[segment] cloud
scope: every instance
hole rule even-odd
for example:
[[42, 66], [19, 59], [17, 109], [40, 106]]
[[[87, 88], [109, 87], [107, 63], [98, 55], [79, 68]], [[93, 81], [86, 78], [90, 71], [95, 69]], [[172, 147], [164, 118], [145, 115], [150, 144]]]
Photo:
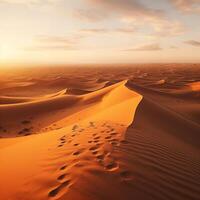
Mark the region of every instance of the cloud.
[[25, 51], [49, 51], [60, 50], [64, 51], [63, 50], [67, 51], [66, 50], [68, 51], [69, 50], [76, 50], [78, 49], [72, 46], [64, 45], [34, 45], [36, 46], [32, 46], [24, 48]]
[[46, 6], [53, 6], [57, 5], [61, 2], [63, 1], [61, 0], [0, 0], [0, 4], [6, 4], [13, 5], [24, 6], [33, 7], [37, 7], [37, 8], [41, 6], [41, 7]]
[[92, 22], [103, 21], [101, 20], [106, 20], [106, 16], [109, 17], [109, 14], [107, 13], [101, 12], [97, 9], [91, 9], [93, 10], [87, 9], [77, 9], [73, 11], [73, 15], [74, 17], [79, 19], [80, 20]]
[[0, 0], [0, 3], [4, 3], [15, 4], [33, 4], [48, 3], [53, 3], [57, 1], [60, 1], [58, 0]]
[[110, 30], [103, 28], [87, 28], [85, 29], [81, 29], [80, 32], [83, 33], [89, 34], [102, 33], [106, 33]]
[[91, 34], [99, 34], [114, 33], [112, 34], [116, 33], [127, 34], [131, 34], [136, 32], [136, 29], [130, 28], [115, 28], [111, 29], [101, 28], [85, 28], [87, 29], [82, 29], [81, 28], [80, 33]]
[[125, 51], [157, 51], [162, 50], [162, 49], [158, 43], [151, 43], [153, 44], [149, 44], [145, 45], [130, 49], [126, 49]]
[[73, 50], [78, 49], [77, 45], [79, 40], [77, 37], [52, 36], [44, 35], [38, 35], [34, 38], [33, 42], [35, 43], [33, 45], [25, 48], [25, 50], [32, 51], [40, 51], [49, 50], [47, 51], [54, 50]]
[[114, 32], [120, 33], [131, 34], [136, 32], [138, 30], [135, 28], [118, 28], [114, 29]]
[[187, 40], [189, 41], [185, 41], [185, 43], [193, 46], [200, 47], [200, 41], [192, 40]]
[[38, 34], [35, 38], [35, 40], [36, 40], [41, 43], [55, 43], [60, 44], [58, 43], [64, 44], [62, 43], [69, 44], [73, 44], [75, 43], [75, 39], [71, 38], [72, 37], [57, 36], [40, 35], [39, 36]]
[[34, 3], [32, 4], [36, 3], [40, 3], [42, 1], [40, 0], [0, 0], [0, 3], [4, 3], [15, 4], [25, 4]]
[[140, 3], [140, 1], [136, 0], [85, 0], [92, 4], [101, 8], [104, 10], [110, 10], [110, 12], [118, 14], [123, 14], [134, 17], [137, 16], [144, 17], [148, 16], [151, 17], [160, 16], [163, 14], [161, 10], [153, 9], [151, 9]]
[[136, 18], [140, 17], [151, 18], [160, 17], [163, 15], [163, 11], [155, 9], [151, 9], [140, 3], [139, 1], [135, 0], [85, 0], [86, 4], [88, 5], [88, 9], [79, 9], [74, 12], [79, 14], [79, 17], [87, 18], [87, 19], [92, 21], [105, 19], [109, 16], [116, 16], [124, 18], [124, 20], [136, 20]]
[[169, 20], [166, 16], [164, 11], [162, 10], [150, 8], [143, 4], [138, 0], [84, 0], [86, 7], [85, 9], [79, 9], [75, 11], [76, 15], [79, 19], [84, 20], [95, 23], [105, 20], [111, 20], [115, 21], [119, 23], [128, 25], [131, 27], [143, 28], [144, 27], [152, 27], [155, 35], [158, 36], [164, 37], [180, 35], [186, 30], [184, 26], [178, 21]]
[[164, 19], [160, 21], [158, 19], [157, 23], [156, 20], [152, 25], [154, 28], [155, 32], [152, 34], [155, 36], [163, 37], [176, 36], [180, 35], [186, 32], [187, 30], [187, 28], [181, 23], [177, 21], [169, 22], [171, 21], [165, 20]]
[[200, 15], [200, 0], [170, 0], [173, 5], [179, 10], [186, 13], [199, 13]]

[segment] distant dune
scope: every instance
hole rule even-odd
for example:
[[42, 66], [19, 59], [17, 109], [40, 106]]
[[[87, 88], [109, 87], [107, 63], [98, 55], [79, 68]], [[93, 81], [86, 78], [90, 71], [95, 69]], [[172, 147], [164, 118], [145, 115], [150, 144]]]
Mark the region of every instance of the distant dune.
[[156, 200], [174, 199], [179, 200], [200, 200], [200, 108], [199, 99], [200, 95], [199, 84], [200, 79], [199, 66], [194, 65], [189, 68], [168, 66], [164, 68], [157, 67], [111, 68], [79, 69], [64, 69], [55, 69], [49, 73], [41, 68], [41, 74], [26, 72], [17, 75], [17, 80], [9, 76], [0, 80], [0, 172], [1, 182], [0, 186], [1, 200], [45, 200], [49, 199], [72, 200], [106, 200], [110, 199], [121, 200], [127, 199]]

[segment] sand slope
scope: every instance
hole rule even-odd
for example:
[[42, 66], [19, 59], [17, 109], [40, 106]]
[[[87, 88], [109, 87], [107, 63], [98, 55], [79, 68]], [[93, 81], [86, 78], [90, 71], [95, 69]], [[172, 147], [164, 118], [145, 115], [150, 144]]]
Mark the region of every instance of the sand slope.
[[[102, 172], [102, 178], [107, 180], [107, 175], [113, 171], [119, 170], [119, 164], [112, 156], [113, 146], [118, 145], [123, 136], [128, 125], [132, 122], [136, 108], [142, 98], [142, 96], [132, 91], [125, 87], [126, 80], [124, 81], [81, 97], [76, 97], [59, 95], [54, 98], [26, 103], [10, 105], [1, 107], [1, 112], [8, 110], [7, 118], [14, 119], [15, 115], [12, 113], [21, 112], [23, 117], [29, 113], [39, 112], [42, 114], [54, 109], [59, 109], [62, 105], [70, 113], [66, 117], [66, 121], [70, 120], [70, 125], [64, 122], [65, 118], [57, 122], [62, 128], [44, 133], [46, 134], [31, 135], [27, 137], [5, 139], [1, 139], [0, 144], [0, 162], [1, 160], [0, 172], [1, 180], [4, 184], [0, 186], [1, 195], [3, 199], [44, 199], [51, 198], [59, 199], [59, 197], [75, 199], [95, 198], [93, 197], [82, 196], [83, 189], [85, 179], [81, 176], [88, 174], [87, 181], [98, 182], [97, 174]], [[105, 188], [105, 183], [101, 182], [100, 186]], [[75, 192], [77, 187], [81, 189], [79, 192]], [[95, 187], [91, 185], [92, 191]], [[77, 116], [80, 118], [77, 123]], [[81, 105], [85, 105], [84, 110]], [[75, 104], [76, 109], [72, 108]]]
[[196, 66], [189, 68], [175, 68], [170, 65], [165, 68], [133, 68], [91, 69], [75, 69], [53, 72], [39, 78], [37, 74], [28, 78], [27, 73], [23, 78], [3, 83], [0, 87], [1, 96], [0, 101], [0, 157], [0, 176], [1, 181], [0, 188], [1, 198], [5, 200], [44, 200], [48, 199], [73, 200], [105, 200], [109, 199], [122, 200], [127, 199], [156, 200], [200, 200], [200, 139], [199, 70]]

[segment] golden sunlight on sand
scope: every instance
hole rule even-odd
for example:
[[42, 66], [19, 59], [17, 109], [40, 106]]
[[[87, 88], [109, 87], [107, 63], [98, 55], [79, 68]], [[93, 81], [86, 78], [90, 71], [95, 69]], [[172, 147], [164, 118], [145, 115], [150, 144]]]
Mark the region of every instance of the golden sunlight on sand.
[[[52, 73], [42, 72], [21, 70], [14, 75], [2, 74], [0, 89], [0, 135], [0, 175], [1, 179], [0, 190], [2, 200], [45, 200], [49, 199], [74, 200], [142, 199], [146, 200], [161, 199], [199, 199], [200, 164], [199, 143], [199, 94], [196, 68], [186, 72], [184, 68], [173, 68], [169, 66], [165, 70], [158, 68], [126, 68], [126, 72], [122, 68], [66, 69], [53, 69]], [[182, 74], [190, 74], [191, 81]]]

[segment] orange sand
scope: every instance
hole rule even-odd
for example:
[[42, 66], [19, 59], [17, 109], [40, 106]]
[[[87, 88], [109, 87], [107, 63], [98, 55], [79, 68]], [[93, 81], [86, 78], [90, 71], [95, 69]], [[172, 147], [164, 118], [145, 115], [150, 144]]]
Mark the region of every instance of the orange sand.
[[[161, 199], [200, 199], [199, 189], [200, 185], [200, 144], [199, 139], [200, 127], [199, 123], [200, 115], [198, 80], [196, 68], [192, 66], [188, 72], [185, 67], [177, 68], [169, 66], [164, 70], [158, 67], [154, 68], [150, 67], [134, 68], [55, 69], [48, 74], [44, 68], [45, 79], [42, 74], [25, 71], [21, 71], [16, 75], [1, 80], [0, 93], [0, 173], [1, 181], [0, 186], [1, 200], [45, 200], [49, 199], [72, 200], [142, 199], [146, 200]], [[190, 81], [184, 74], [190, 75]]]

